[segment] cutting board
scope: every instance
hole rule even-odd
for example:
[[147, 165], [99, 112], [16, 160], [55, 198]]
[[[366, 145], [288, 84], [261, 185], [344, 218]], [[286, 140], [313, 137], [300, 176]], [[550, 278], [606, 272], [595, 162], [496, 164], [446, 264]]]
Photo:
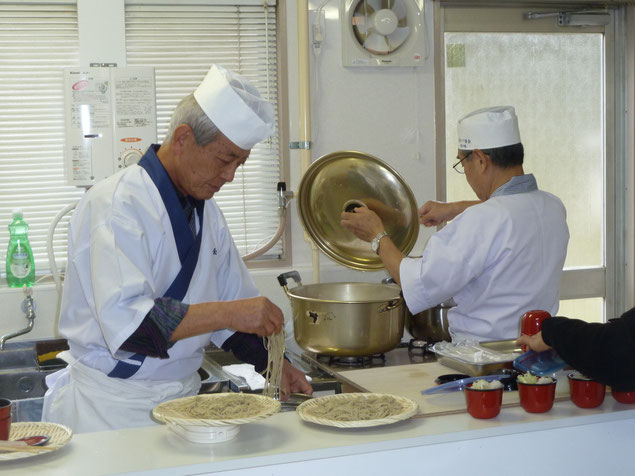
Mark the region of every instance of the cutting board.
[[[433, 416], [467, 412], [464, 394], [460, 391], [430, 395], [422, 395], [421, 391], [436, 386], [435, 379], [442, 374], [456, 373], [456, 371], [436, 362], [398, 366], [350, 370], [339, 372], [340, 377], [367, 392], [390, 394], [409, 398], [418, 403], [420, 411], [419, 417]], [[503, 395], [503, 407], [520, 405], [518, 391], [505, 391]], [[568, 387], [560, 378], [556, 390], [556, 401], [570, 398]]]

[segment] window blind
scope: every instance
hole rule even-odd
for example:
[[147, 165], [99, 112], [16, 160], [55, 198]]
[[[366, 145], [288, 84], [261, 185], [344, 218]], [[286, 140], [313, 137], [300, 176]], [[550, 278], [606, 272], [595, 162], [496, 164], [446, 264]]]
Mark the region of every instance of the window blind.
[[[12, 209], [20, 207], [29, 226], [29, 237], [34, 253], [36, 272], [40, 275], [48, 273], [46, 242], [49, 225], [60, 210], [82, 197], [83, 189], [66, 185], [64, 177], [64, 115], [63, 68], [79, 66], [79, 47], [76, 5], [22, 3], [24, 4], [0, 4], [0, 254], [3, 258], [1, 269], [4, 277], [4, 260], [8, 243], [8, 228]], [[55, 233], [53, 247], [58, 265], [66, 262], [66, 237], [69, 216], [60, 221]]]
[[[162, 141], [165, 136], [173, 109], [184, 96], [193, 92], [213, 63], [219, 64], [248, 78], [274, 106], [277, 126], [278, 122], [277, 32], [276, 6], [260, 2], [238, 2], [231, 4], [212, 3], [191, 5], [159, 3], [128, 2], [125, 9], [126, 48], [127, 66], [150, 66], [155, 67], [158, 140]], [[254, 147], [245, 165], [237, 171], [233, 182], [225, 185], [214, 197], [225, 215], [231, 232], [241, 254], [250, 253], [269, 241], [278, 227], [278, 197], [276, 187], [280, 177], [280, 145], [277, 128], [272, 137]], [[261, 258], [278, 258], [282, 255], [283, 245], [279, 242]]]

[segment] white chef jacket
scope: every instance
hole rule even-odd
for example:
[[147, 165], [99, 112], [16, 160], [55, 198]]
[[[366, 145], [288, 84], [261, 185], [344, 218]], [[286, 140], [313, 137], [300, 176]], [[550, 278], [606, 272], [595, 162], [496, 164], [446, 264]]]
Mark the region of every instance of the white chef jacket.
[[[134, 333], [153, 306], [155, 298], [163, 296], [181, 267], [169, 217], [156, 187], [144, 169], [133, 166], [95, 185], [77, 207], [69, 226], [69, 253], [60, 318], [60, 333], [68, 339], [73, 356], [93, 368], [109, 373], [117, 362], [114, 356], [123, 357], [131, 353], [117, 351], [125, 340]], [[202, 242], [198, 261], [184, 303], [232, 300], [257, 296], [258, 291], [232, 239], [221, 211], [212, 198], [205, 203]], [[157, 380], [179, 379], [196, 371], [202, 362], [204, 346], [212, 339], [216, 345], [222, 344], [233, 331], [218, 331], [178, 341], [168, 351], [170, 359], [146, 358], [140, 370], [130, 378]]]
[[[125, 359], [133, 354], [118, 350], [125, 340], [134, 333], [153, 306], [155, 297], [162, 297], [181, 268], [181, 264], [169, 216], [157, 188], [148, 174], [142, 167], [134, 165], [100, 182], [90, 189], [77, 206], [69, 226], [68, 240], [69, 252], [59, 324], [60, 334], [68, 339], [72, 359], [107, 375], [117, 363], [116, 357]], [[201, 246], [197, 265], [187, 292], [182, 301], [189, 304], [213, 301], [224, 301], [254, 297], [259, 293], [231, 237], [225, 220], [217, 204], [212, 199], [205, 202]], [[219, 347], [234, 331], [225, 329], [177, 341], [168, 351], [169, 359], [147, 357], [139, 369], [129, 380], [160, 384], [172, 381], [184, 381], [196, 373], [203, 360], [203, 349], [211, 340]], [[47, 379], [48, 386], [52, 388], [65, 369]], [[47, 393], [47, 400], [54, 396]]]
[[485, 202], [468, 208], [431, 237], [420, 259], [404, 258], [400, 266], [400, 277], [403, 294], [409, 310], [414, 314], [453, 298], [457, 305], [448, 311], [448, 321], [453, 340], [474, 340], [483, 341], [518, 338], [520, 317], [529, 310], [542, 309], [556, 315], [559, 304], [559, 289], [569, 236], [566, 220], [566, 211], [561, 201], [552, 194], [537, 190], [534, 177], [530, 174], [514, 178], [500, 188]]

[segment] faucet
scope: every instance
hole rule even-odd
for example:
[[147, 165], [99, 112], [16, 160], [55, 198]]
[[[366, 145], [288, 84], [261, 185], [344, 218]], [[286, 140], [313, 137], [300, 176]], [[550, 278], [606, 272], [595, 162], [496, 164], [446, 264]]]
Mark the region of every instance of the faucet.
[[12, 333], [6, 334], [0, 337], [0, 351], [4, 350], [5, 342], [10, 339], [27, 333], [33, 329], [35, 316], [35, 304], [32, 295], [32, 288], [25, 285], [23, 289], [26, 296], [21, 305], [23, 311], [28, 322], [27, 327]]

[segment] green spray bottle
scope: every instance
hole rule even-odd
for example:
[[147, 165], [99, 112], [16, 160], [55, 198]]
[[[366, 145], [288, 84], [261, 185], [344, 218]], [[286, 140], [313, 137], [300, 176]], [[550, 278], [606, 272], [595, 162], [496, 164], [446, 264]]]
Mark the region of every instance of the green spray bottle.
[[10, 287], [14, 287], [33, 286], [35, 279], [35, 268], [32, 250], [28, 240], [28, 225], [23, 219], [23, 214], [21, 209], [14, 209], [12, 215], [13, 219], [9, 226], [10, 239], [7, 253], [6, 264], [6, 270], [7, 282]]

